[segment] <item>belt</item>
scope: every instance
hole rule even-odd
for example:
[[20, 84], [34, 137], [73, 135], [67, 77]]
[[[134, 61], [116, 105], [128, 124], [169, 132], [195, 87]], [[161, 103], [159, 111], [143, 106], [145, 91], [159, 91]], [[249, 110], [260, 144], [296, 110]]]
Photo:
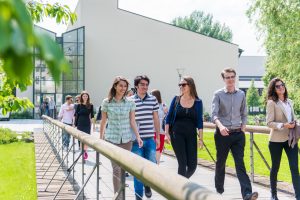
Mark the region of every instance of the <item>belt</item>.
[[229, 129], [228, 133], [230, 133], [241, 132], [242, 131], [241, 128], [236, 128], [238, 129]]

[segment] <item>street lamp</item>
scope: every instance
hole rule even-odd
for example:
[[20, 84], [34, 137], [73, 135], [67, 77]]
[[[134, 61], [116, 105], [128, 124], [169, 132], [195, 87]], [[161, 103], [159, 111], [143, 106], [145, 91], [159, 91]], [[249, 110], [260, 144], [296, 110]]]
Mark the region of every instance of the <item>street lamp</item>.
[[176, 69], [179, 77], [179, 82], [180, 82], [184, 73], [185, 69], [186, 68], [178, 68]]

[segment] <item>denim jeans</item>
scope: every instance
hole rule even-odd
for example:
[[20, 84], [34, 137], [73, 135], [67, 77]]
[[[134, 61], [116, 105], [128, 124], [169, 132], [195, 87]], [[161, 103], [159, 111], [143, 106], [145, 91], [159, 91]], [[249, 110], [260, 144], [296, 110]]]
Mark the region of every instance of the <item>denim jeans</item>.
[[284, 142], [271, 142], [270, 140], [269, 144], [269, 148], [271, 156], [272, 161], [272, 165], [270, 175], [271, 192], [273, 196], [274, 195], [277, 194], [277, 176], [280, 165], [282, 153], [284, 149], [288, 158], [290, 170], [292, 177], [292, 181], [295, 192], [296, 200], [300, 200], [300, 181], [298, 163], [298, 145], [296, 144], [293, 148], [288, 145], [288, 141]]
[[[62, 134], [62, 142], [63, 146], [68, 148], [69, 147], [70, 139], [70, 134], [69, 134], [65, 131], [63, 129]], [[71, 126], [73, 125], [71, 124], [63, 123]]]
[[[153, 138], [146, 138], [141, 140], [143, 140], [143, 147], [139, 148], [138, 144], [135, 140], [133, 143], [132, 150], [132, 152], [146, 159], [155, 163], [156, 163], [156, 144]], [[134, 185], [135, 193], [139, 195], [141, 197], [143, 197], [144, 184], [141, 181], [134, 177]]]

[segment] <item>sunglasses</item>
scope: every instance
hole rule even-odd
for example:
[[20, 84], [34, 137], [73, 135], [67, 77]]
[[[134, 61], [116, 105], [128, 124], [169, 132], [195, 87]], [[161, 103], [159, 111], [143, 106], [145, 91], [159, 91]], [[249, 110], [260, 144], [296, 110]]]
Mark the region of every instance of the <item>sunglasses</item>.
[[235, 79], [236, 76], [235, 75], [233, 76], [227, 76], [223, 78], [227, 80], [231, 79]]
[[276, 89], [280, 89], [281, 87], [285, 87], [285, 84], [283, 82], [282, 84], [276, 85], [275, 86]]
[[190, 84], [186, 83], [182, 83], [177, 85], [180, 87], [184, 87]]

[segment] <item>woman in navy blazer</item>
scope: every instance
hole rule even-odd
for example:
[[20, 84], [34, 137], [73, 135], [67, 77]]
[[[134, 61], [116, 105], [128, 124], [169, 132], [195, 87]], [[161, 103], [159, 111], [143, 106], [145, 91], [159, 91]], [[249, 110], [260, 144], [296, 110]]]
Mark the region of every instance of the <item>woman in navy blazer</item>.
[[180, 96], [175, 96], [172, 101], [166, 120], [165, 131], [166, 135], [169, 140], [171, 139], [171, 143], [177, 158], [178, 164], [178, 174], [179, 174], [187, 178], [191, 177], [195, 171], [197, 166], [197, 133], [198, 135], [199, 143], [199, 147], [202, 148], [203, 146], [203, 109], [202, 100], [198, 97], [195, 84], [193, 78], [189, 77], [184, 77], [179, 84], [180, 90]]

